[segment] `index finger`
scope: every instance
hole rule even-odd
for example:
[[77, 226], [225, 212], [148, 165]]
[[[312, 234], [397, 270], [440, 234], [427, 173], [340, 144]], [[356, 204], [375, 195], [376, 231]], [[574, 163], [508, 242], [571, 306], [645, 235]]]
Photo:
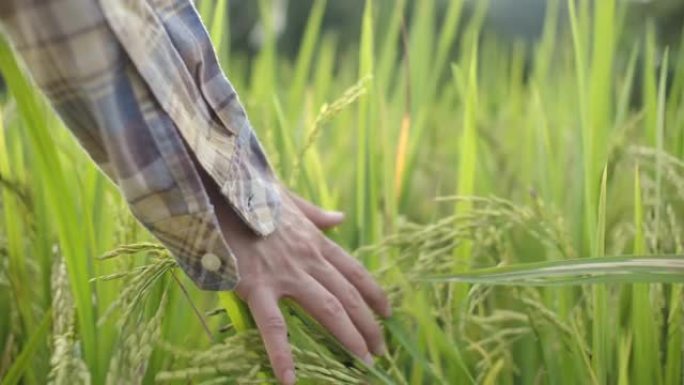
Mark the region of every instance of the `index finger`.
[[295, 381], [294, 363], [291, 350], [287, 336], [287, 327], [283, 316], [278, 307], [278, 301], [273, 293], [265, 290], [261, 290], [254, 293], [248, 300], [248, 305], [262, 337], [270, 361], [275, 375], [282, 384], [287, 385], [294, 385]]
[[381, 315], [386, 318], [391, 316], [392, 310], [386, 294], [367, 270], [362, 264], [350, 255], [334, 242], [326, 238], [324, 255], [329, 262], [340, 272], [345, 276], [347, 280], [355, 286], [368, 304], [376, 313]]

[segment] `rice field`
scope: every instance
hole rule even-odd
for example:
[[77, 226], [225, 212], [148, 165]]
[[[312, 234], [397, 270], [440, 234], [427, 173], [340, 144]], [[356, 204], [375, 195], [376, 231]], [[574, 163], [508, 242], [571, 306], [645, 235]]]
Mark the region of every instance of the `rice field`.
[[[622, 0], [549, 0], [543, 36], [536, 42], [505, 41], [483, 29], [486, 2], [449, 1], [443, 10], [436, 0], [366, 1], [356, 45], [340, 49], [340, 36], [321, 32], [327, 1], [314, 0], [295, 59], [279, 54], [270, 0], [257, 1], [265, 40], [254, 59], [231, 49], [226, 0], [202, 1], [197, 5], [227, 73], [239, 93], [279, 176], [297, 192], [325, 207], [346, 211], [348, 221], [328, 235], [360, 258], [387, 290], [394, 305], [394, 316], [383, 323], [389, 351], [371, 367], [352, 357], [293, 303], [282, 302], [295, 354], [299, 384], [560, 384], [675, 385], [684, 383], [684, 48], [662, 43], [653, 20], [631, 27]], [[6, 41], [0, 41], [0, 70], [8, 87], [0, 105], [0, 384], [265, 384], [275, 382], [262, 345], [246, 307], [232, 294], [201, 292], [187, 279], [168, 253], [133, 219], [114, 185], [99, 172], [23, 72]]]

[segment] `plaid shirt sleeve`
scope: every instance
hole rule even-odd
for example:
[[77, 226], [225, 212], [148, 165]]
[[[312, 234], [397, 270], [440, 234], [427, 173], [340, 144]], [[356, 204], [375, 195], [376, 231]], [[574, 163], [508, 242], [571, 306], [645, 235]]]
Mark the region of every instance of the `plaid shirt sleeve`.
[[171, 251], [187, 274], [204, 290], [226, 290], [234, 288], [239, 279], [235, 259], [220, 230], [216, 216], [189, 150], [220, 188], [222, 194], [248, 226], [257, 234], [267, 236], [277, 226], [280, 204], [277, 181], [233, 88], [221, 70], [206, 31], [191, 0], [0, 0], [0, 22], [35, 82], [43, 91], [67, 125], [100, 168], [118, 185], [136, 218]]

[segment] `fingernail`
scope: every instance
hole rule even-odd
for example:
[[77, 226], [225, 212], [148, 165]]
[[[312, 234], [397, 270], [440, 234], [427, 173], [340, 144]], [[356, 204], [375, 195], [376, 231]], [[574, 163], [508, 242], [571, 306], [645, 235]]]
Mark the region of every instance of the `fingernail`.
[[374, 348], [373, 353], [377, 356], [382, 356], [386, 354], [387, 352], [387, 348], [385, 343], [383, 342], [382, 342]]
[[329, 211], [329, 214], [333, 216], [337, 219], [339, 220], [343, 219], [345, 215], [343, 212], [337, 211]]
[[294, 371], [290, 369], [287, 369], [283, 375], [283, 381], [284, 385], [294, 385], [296, 380]]
[[372, 355], [369, 353], [365, 355], [364, 359], [363, 359], [365, 363], [369, 366], [373, 366], [374, 365], [374, 361]]

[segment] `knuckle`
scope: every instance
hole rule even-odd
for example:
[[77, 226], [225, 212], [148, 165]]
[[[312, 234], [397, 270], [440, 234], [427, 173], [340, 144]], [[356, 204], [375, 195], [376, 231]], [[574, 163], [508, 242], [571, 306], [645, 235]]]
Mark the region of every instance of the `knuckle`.
[[334, 272], [332, 266], [326, 263], [317, 263], [312, 266], [311, 267], [311, 274], [317, 277], [322, 278], [326, 278], [331, 277]]
[[368, 352], [368, 348], [366, 344], [360, 335], [356, 338], [355, 337], [353, 342], [349, 344], [348, 348], [357, 355], [361, 357], [364, 357]]
[[346, 293], [347, 301], [347, 305], [350, 310], [358, 310], [362, 309], [363, 304], [363, 300], [358, 292], [354, 287], [350, 285], [347, 289], [347, 295]]
[[282, 349], [278, 349], [273, 353], [272, 354], [272, 358], [274, 366], [284, 367], [290, 365], [291, 357], [290, 353], [285, 349], [280, 348]]
[[301, 242], [300, 241], [296, 247], [299, 254], [308, 255], [314, 254], [314, 248], [307, 239], [302, 241]]
[[322, 309], [326, 317], [333, 319], [340, 317], [344, 311], [342, 306], [339, 301], [335, 297], [331, 296], [327, 296], [322, 303]]
[[283, 275], [280, 279], [278, 286], [279, 291], [286, 297], [290, 297], [291, 298], [296, 297], [302, 293], [309, 290], [307, 286], [303, 283], [306, 279], [309, 274], [304, 270], [293, 270], [293, 271]]
[[307, 257], [310, 260], [317, 260], [320, 258], [320, 254], [317, 247], [312, 243], [314, 242], [303, 242], [297, 247], [299, 248], [298, 253], [303, 256]]
[[253, 280], [247, 277], [242, 277], [239, 281], [235, 288], [236, 293], [243, 301], [249, 302], [250, 298], [259, 286], [259, 284]]
[[351, 280], [355, 282], [362, 282], [366, 280], [367, 278], [367, 272], [365, 268], [360, 264], [359, 263], [355, 263], [350, 269], [349, 274]]
[[264, 328], [271, 333], [278, 334], [282, 334], [286, 333], [286, 324], [283, 318], [279, 316], [268, 316], [263, 322]]
[[372, 299], [371, 299], [374, 303], [375, 305], [379, 307], [384, 308], [389, 306], [389, 301], [386, 295], [382, 289], [378, 288], [376, 288], [373, 292]]
[[341, 247], [327, 237], [322, 237], [322, 242], [321, 249], [324, 253], [334, 255], [341, 254], [342, 250]]
[[374, 344], [380, 342], [382, 339], [382, 332], [379, 325], [378, 324], [374, 322], [371, 327], [368, 328], [365, 333], [368, 339]]

